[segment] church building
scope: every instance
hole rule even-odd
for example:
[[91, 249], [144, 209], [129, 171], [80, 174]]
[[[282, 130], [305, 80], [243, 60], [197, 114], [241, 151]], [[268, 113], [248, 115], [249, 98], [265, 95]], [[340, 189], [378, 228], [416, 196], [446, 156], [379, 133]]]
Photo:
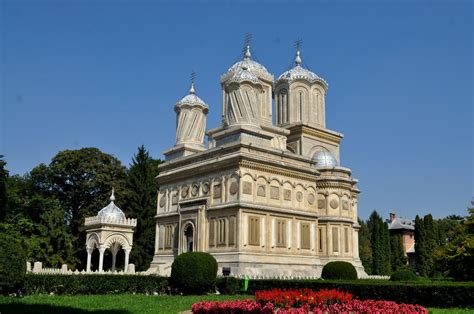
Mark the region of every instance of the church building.
[[[250, 46], [246, 46], [242, 60], [233, 65], [221, 76], [222, 102], [222, 124], [216, 128], [206, 129], [206, 116], [210, 107], [196, 93], [193, 81], [188, 95], [176, 103], [176, 141], [174, 146], [164, 152], [165, 162], [160, 167], [156, 222], [156, 235], [155, 254], [149, 270], [169, 276], [174, 258], [183, 252], [196, 251], [208, 252], [216, 258], [220, 269], [229, 267], [231, 275], [319, 277], [324, 264], [333, 261], [347, 261], [355, 266], [360, 276], [365, 274], [359, 258], [357, 211], [359, 190], [349, 168], [340, 165], [340, 143], [344, 135], [326, 128], [325, 109], [325, 95], [328, 89], [326, 81], [303, 66], [299, 49], [297, 48], [294, 67], [275, 78], [263, 65], [252, 59]], [[209, 136], [206, 146], [204, 135]]]

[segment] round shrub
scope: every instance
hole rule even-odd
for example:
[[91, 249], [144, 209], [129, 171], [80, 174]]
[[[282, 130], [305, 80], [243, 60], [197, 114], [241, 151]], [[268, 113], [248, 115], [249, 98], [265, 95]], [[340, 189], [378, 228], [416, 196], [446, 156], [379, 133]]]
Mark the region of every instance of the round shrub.
[[391, 281], [414, 281], [418, 280], [418, 277], [416, 275], [416, 274], [409, 270], [400, 270], [393, 273], [392, 274], [390, 278]]
[[215, 285], [218, 265], [214, 257], [208, 253], [200, 252], [188, 252], [180, 255], [173, 261], [170, 280], [171, 286], [184, 294], [204, 294], [211, 290]]
[[357, 279], [357, 272], [355, 268], [351, 263], [342, 261], [336, 261], [334, 262], [330, 262], [326, 264], [323, 268], [321, 277], [324, 279], [336, 279], [353, 280]]
[[26, 256], [21, 242], [15, 237], [8, 235], [2, 235], [0, 238], [0, 294], [4, 294], [13, 293], [23, 289], [24, 280], [26, 271]]

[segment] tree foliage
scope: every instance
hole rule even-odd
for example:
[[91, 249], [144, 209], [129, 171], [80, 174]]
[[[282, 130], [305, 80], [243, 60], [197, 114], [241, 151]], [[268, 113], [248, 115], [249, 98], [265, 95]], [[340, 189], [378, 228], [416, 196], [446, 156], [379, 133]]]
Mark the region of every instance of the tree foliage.
[[6, 188], [6, 183], [8, 179], [9, 175], [9, 172], [5, 169], [6, 163], [3, 159], [3, 155], [0, 155], [0, 221], [5, 217], [6, 213], [6, 205], [7, 201]]
[[388, 228], [386, 224], [383, 221], [380, 215], [375, 211], [371, 215], [367, 224], [370, 231], [371, 236], [372, 260], [372, 273], [378, 275], [389, 275], [391, 271], [391, 265], [390, 261], [391, 257], [390, 250], [390, 240]]
[[136, 266], [137, 270], [143, 271], [148, 269], [154, 254], [155, 225], [156, 201], [158, 188], [155, 179], [158, 174], [158, 165], [161, 161], [153, 159], [142, 144], [132, 159], [132, 163], [127, 176], [126, 187], [128, 192], [127, 196], [126, 209], [130, 217], [137, 219], [137, 225], [134, 236], [135, 239], [133, 249], [131, 252], [131, 260]]
[[366, 222], [359, 218], [358, 217], [358, 222], [360, 226], [359, 233], [359, 255], [363, 266], [367, 274], [372, 274], [372, 265], [373, 261], [372, 257], [371, 234]]

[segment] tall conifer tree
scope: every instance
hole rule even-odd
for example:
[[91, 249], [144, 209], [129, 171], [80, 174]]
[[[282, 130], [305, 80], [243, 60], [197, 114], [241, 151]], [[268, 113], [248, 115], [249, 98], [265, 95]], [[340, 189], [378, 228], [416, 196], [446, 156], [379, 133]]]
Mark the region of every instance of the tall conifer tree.
[[127, 179], [127, 189], [129, 193], [126, 209], [131, 218], [137, 218], [137, 226], [134, 235], [134, 244], [131, 253], [131, 260], [136, 266], [137, 270], [143, 271], [147, 270], [154, 255], [155, 235], [155, 221], [154, 217], [156, 213], [157, 187], [155, 178], [158, 174], [158, 165], [161, 161], [152, 159], [143, 145], [138, 148], [138, 152], [134, 155]]
[[371, 215], [368, 222], [368, 227], [370, 231], [371, 235], [371, 245], [373, 257], [372, 260], [372, 273], [378, 275], [386, 275], [390, 274], [390, 243], [388, 229], [386, 225], [383, 221], [380, 215], [375, 211]]
[[418, 273], [422, 276], [427, 276], [428, 274], [427, 265], [426, 258], [427, 260], [426, 241], [426, 235], [424, 223], [423, 219], [417, 215], [415, 219], [415, 255], [416, 269]]

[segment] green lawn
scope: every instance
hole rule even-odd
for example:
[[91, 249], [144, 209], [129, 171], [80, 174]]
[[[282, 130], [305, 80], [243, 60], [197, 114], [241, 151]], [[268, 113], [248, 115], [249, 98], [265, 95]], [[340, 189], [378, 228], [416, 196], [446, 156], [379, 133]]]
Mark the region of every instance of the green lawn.
[[[33, 313], [37, 314], [46, 313], [60, 313], [83, 314], [89, 313], [100, 314], [130, 314], [134, 313], [138, 314], [157, 313], [176, 313], [190, 309], [193, 303], [203, 300], [223, 300], [253, 298], [252, 296], [230, 295], [190, 296], [149, 296], [141, 294], [134, 295], [128, 294], [120, 295], [87, 295], [65, 296], [33, 295], [22, 298], [0, 297], [0, 314], [15, 313], [15, 314], [24, 313]], [[463, 314], [472, 313], [473, 309], [430, 309], [430, 313], [440, 314], [442, 313], [451, 314], [458, 313]]]

